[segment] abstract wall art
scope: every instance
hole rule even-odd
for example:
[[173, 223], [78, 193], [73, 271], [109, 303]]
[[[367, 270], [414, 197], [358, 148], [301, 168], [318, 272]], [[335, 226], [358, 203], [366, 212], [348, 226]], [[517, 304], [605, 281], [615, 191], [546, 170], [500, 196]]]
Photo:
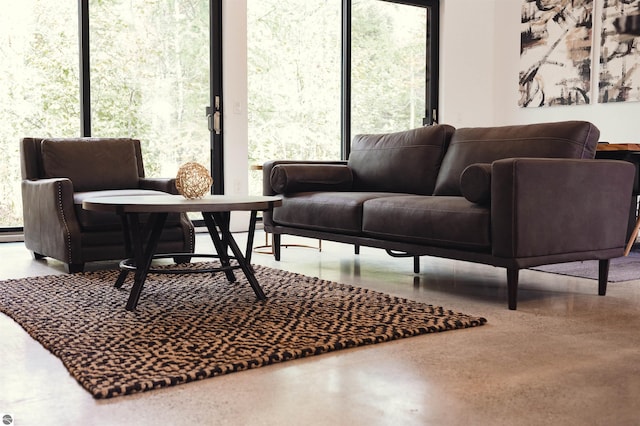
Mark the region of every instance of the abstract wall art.
[[519, 89], [519, 107], [538, 107], [560, 105], [577, 105], [590, 103], [592, 55], [593, 0], [523, 0], [521, 14], [521, 35]]
[[598, 91], [598, 101], [602, 103], [634, 101], [640, 101], [640, 50], [638, 45], [640, 38], [640, 0], [603, 0], [602, 27], [600, 45], [600, 65]]

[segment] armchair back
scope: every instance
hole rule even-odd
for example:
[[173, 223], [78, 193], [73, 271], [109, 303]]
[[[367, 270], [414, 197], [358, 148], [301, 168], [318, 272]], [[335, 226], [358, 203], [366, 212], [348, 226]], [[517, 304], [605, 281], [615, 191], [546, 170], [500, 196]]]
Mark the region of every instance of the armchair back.
[[116, 138], [67, 138], [63, 139], [23, 138], [21, 142], [21, 170], [23, 179], [32, 180], [47, 178], [69, 178], [72, 182], [75, 191], [90, 191], [112, 189], [130, 189], [139, 187], [139, 179], [144, 177], [144, 168], [141, 151], [140, 141], [136, 139]]

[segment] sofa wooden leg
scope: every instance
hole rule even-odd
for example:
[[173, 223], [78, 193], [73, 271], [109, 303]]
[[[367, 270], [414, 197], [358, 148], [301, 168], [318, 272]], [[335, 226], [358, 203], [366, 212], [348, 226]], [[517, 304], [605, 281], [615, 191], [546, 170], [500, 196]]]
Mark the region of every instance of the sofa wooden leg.
[[360, 245], [356, 244], [354, 246], [354, 253], [357, 255], [361, 254], [360, 253]]
[[281, 234], [272, 233], [272, 250], [276, 261], [280, 261], [281, 253]]
[[413, 257], [414, 263], [414, 273], [418, 274], [419, 272], [420, 274], [420, 258], [419, 256], [415, 256]]
[[608, 280], [608, 276], [610, 263], [610, 259], [606, 259], [604, 260], [599, 260], [599, 276], [598, 281], [599, 285], [598, 294], [602, 296], [606, 295], [607, 286]]
[[508, 308], [511, 310], [517, 310], [517, 292], [519, 273], [519, 269], [515, 268], [507, 268], [507, 275], [508, 297]]

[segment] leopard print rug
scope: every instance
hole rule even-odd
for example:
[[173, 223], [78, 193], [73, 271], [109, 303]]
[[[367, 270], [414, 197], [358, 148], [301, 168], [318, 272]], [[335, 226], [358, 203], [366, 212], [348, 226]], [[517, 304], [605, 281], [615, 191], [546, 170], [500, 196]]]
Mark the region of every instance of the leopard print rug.
[[0, 281], [0, 310], [18, 323], [34, 338], [61, 360], [74, 378], [96, 398], [107, 398], [151, 390], [337, 350], [429, 333], [483, 325], [487, 320], [369, 290], [255, 265], [256, 276], [267, 296], [267, 300], [260, 303], [240, 272], [236, 283], [229, 283], [224, 274], [149, 275], [135, 312], [125, 310], [131, 283], [127, 282], [120, 290], [113, 287], [118, 271], [101, 271]]

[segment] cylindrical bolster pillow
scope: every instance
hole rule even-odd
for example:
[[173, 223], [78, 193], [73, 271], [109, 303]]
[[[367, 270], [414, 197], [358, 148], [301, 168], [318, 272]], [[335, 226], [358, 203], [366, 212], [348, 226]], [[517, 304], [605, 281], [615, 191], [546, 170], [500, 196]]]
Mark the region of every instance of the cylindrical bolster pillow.
[[353, 177], [351, 169], [347, 165], [297, 164], [281, 164], [273, 167], [270, 174], [270, 180], [271, 186], [275, 192], [280, 193], [312, 192], [317, 191], [349, 191], [352, 187]]
[[462, 195], [468, 200], [475, 203], [485, 205], [490, 204], [491, 188], [491, 164], [477, 163], [468, 166], [463, 171], [460, 178], [460, 186]]

